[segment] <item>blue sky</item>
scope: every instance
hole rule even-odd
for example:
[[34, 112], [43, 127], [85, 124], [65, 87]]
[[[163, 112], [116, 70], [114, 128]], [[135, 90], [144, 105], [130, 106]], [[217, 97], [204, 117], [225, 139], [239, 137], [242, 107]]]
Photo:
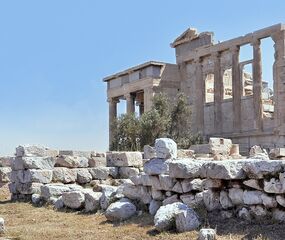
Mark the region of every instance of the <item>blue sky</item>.
[[[28, 143], [32, 144], [37, 143], [59, 149], [106, 150], [108, 143], [108, 106], [106, 102], [106, 85], [101, 81], [103, 77], [137, 64], [150, 60], [175, 62], [174, 50], [168, 45], [188, 27], [195, 27], [200, 31], [214, 31], [216, 40], [225, 40], [242, 35], [261, 28], [285, 21], [285, 1], [244, 1], [192, 1], [186, 0], [176, 1], [160, 0], [152, 1], [116, 0], [92, 1], [58, 0], [40, 1], [0, 0], [0, 137], [0, 155], [13, 153], [16, 145]], [[264, 78], [270, 76], [272, 56], [266, 55], [269, 51], [265, 51], [265, 65], [270, 70], [264, 70]], [[269, 40], [264, 47], [273, 47]], [[250, 54], [245, 51], [245, 56]]]

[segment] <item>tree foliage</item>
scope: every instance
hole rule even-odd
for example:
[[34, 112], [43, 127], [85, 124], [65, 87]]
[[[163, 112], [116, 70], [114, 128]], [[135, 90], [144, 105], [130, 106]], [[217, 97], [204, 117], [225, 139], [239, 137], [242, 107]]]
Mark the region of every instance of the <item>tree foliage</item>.
[[[163, 94], [154, 95], [152, 109], [144, 114], [140, 117], [135, 116], [135, 114], [126, 114], [121, 116], [115, 120], [112, 127], [113, 135], [112, 150], [123, 151], [130, 151], [141, 150], [144, 145], [153, 145], [155, 140], [156, 139], [162, 137], [168, 137], [176, 141], [179, 148], [188, 148], [195, 143], [200, 143], [202, 139], [199, 134], [193, 135], [191, 129], [191, 109], [187, 103], [187, 99], [185, 95], [179, 94], [176, 101], [170, 105], [168, 98]], [[169, 107], [173, 104], [172, 108]]]

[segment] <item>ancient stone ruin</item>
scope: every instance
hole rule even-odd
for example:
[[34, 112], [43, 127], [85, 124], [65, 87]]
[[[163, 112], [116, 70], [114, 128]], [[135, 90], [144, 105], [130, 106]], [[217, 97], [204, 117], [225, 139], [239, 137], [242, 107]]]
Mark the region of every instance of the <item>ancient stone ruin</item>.
[[[189, 28], [176, 39], [171, 45], [176, 51], [176, 64], [172, 64], [152, 61], [131, 68], [104, 78], [107, 85], [107, 91], [109, 106], [109, 119], [110, 123], [117, 115], [117, 103], [126, 99], [127, 113], [135, 112], [135, 106], [139, 107], [140, 115], [151, 108], [153, 96], [158, 93], [165, 93], [169, 98], [174, 100], [178, 92], [184, 92], [188, 98], [192, 111], [193, 132], [202, 134], [206, 141], [210, 137], [224, 137], [232, 139], [234, 143], [239, 144], [241, 152], [247, 153], [252, 145], [260, 145], [264, 148], [283, 147], [285, 143], [285, 109], [284, 105], [285, 81], [285, 24], [278, 24], [227, 41], [215, 43], [212, 32], [206, 32], [198, 33], [196, 29]], [[274, 43], [274, 61], [273, 66], [265, 66], [273, 69], [273, 89], [269, 89], [268, 81], [272, 79], [263, 79], [262, 72], [262, 58], [261, 45], [263, 40], [270, 38]], [[246, 46], [251, 48], [252, 58], [245, 61], [240, 60], [241, 49]], [[252, 73], [246, 71], [247, 66], [252, 67]], [[112, 134], [110, 130], [110, 143], [112, 140]]]
[[[191, 231], [202, 227], [207, 220], [201, 211], [217, 215], [224, 219], [236, 217], [244, 221], [268, 220], [280, 222], [285, 221], [285, 156], [285, 148], [277, 148], [271, 149], [270, 153], [258, 146], [253, 146], [247, 156], [240, 155], [238, 145], [232, 143], [231, 139], [211, 138], [208, 144], [193, 145], [190, 150], [179, 150], [173, 140], [166, 138], [156, 139], [155, 147], [145, 146], [145, 152], [114, 152], [100, 153], [93, 151], [60, 151], [38, 146], [32, 146], [26, 145], [17, 147], [15, 157], [1, 158], [6, 167], [0, 167], [1, 184], [8, 184], [13, 201], [29, 201], [38, 206], [49, 204], [53, 205], [55, 210], [67, 208], [86, 213], [104, 213], [108, 221], [123, 221], [144, 211], [154, 216], [154, 226], [156, 230], [161, 231], [170, 230], [174, 228], [179, 232]], [[215, 230], [201, 228], [200, 236], [215, 236]]]

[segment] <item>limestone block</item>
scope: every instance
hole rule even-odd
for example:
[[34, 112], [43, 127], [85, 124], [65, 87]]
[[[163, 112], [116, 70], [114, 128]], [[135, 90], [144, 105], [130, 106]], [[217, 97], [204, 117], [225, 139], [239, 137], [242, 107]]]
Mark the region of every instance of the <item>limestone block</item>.
[[[52, 177], [53, 171], [51, 170], [43, 170], [29, 169], [25, 171], [22, 171], [25, 176], [24, 178], [27, 180], [28, 179], [27, 183], [28, 182], [36, 182], [46, 184], [51, 182], [52, 181]], [[19, 172], [21, 172], [20, 170]]]
[[162, 190], [168, 191], [172, 190], [174, 186], [177, 181], [176, 179], [172, 178], [168, 175], [161, 174], [163, 175], [159, 175], [159, 179], [161, 186]]
[[260, 146], [254, 145], [256, 146], [252, 146], [249, 153], [250, 158], [259, 159], [265, 160], [269, 160], [269, 158], [268, 154], [266, 150], [261, 148]]
[[204, 180], [200, 179], [195, 179], [191, 180], [189, 179], [185, 179], [181, 182], [183, 193], [186, 193], [192, 191], [192, 190], [197, 191], [202, 191], [203, 187], [203, 184]]
[[106, 180], [107, 179], [110, 177], [115, 178], [118, 176], [118, 168], [116, 167], [96, 167], [92, 168], [89, 168], [89, 171], [92, 176], [92, 179]]
[[255, 206], [250, 206], [250, 213], [255, 219], [260, 220], [264, 219], [268, 214], [267, 210], [262, 206], [260, 205], [253, 205]]
[[[43, 169], [52, 170], [55, 164], [55, 159], [52, 157], [18, 157], [17, 159], [16, 157], [14, 162], [17, 166], [21, 166], [18, 168], [19, 167], [15, 167], [19, 169], [19, 170], [26, 169]], [[14, 170], [16, 170], [15, 168]]]
[[229, 197], [228, 192], [224, 191], [221, 191], [220, 194], [220, 203], [223, 209], [227, 209], [233, 207], [233, 204], [230, 198]]
[[145, 204], [149, 204], [151, 201], [152, 199], [150, 191], [149, 193], [147, 187], [141, 186], [137, 186], [133, 184], [129, 183], [125, 183], [124, 185], [123, 183], [123, 192], [124, 196], [130, 199], [136, 200], [140, 200], [141, 201]]
[[53, 158], [57, 156], [58, 155], [58, 151], [57, 150], [53, 150], [49, 148], [43, 146], [37, 145], [21, 145], [16, 148], [16, 157], [53, 157]]
[[0, 167], [0, 183], [6, 183], [10, 181], [10, 178], [12, 170], [10, 167]]
[[96, 153], [93, 151], [81, 151], [65, 150], [59, 150], [58, 156], [59, 155], [63, 155], [77, 157], [84, 157], [88, 159], [89, 158]]
[[268, 181], [264, 180], [264, 191], [268, 193], [274, 193], [276, 194], [283, 193], [285, 192], [283, 188], [282, 183], [280, 183], [280, 181], [274, 178], [272, 178]]
[[193, 194], [184, 194], [180, 196], [180, 198], [184, 204], [185, 204], [189, 207], [194, 208], [197, 206], [197, 201], [196, 203], [195, 195]]
[[176, 203], [165, 205], [167, 206], [161, 206], [156, 213], [154, 217], [154, 222], [156, 230], [160, 231], [164, 231], [169, 230], [175, 227], [175, 218], [178, 213], [184, 210], [187, 210], [188, 208], [186, 204], [176, 202]]
[[56, 166], [60, 167], [75, 168], [84, 168], [88, 167], [88, 158], [79, 156], [78, 156], [60, 155], [56, 160]]
[[177, 160], [169, 162], [169, 174], [171, 178], [199, 178], [201, 174], [201, 169], [204, 163], [204, 161], [189, 161], [189, 159], [181, 159]]
[[92, 178], [92, 176], [88, 170], [89, 169], [83, 168], [78, 168], [77, 170], [76, 168], [77, 175], [77, 179], [76, 181], [80, 184], [85, 184], [91, 182]]
[[0, 218], [0, 234], [4, 234], [5, 230], [5, 222], [3, 218]]
[[275, 198], [263, 193], [261, 196], [262, 201], [263, 205], [267, 208], [273, 208], [277, 207], [277, 202]]
[[208, 211], [212, 211], [214, 210], [221, 209], [220, 198], [220, 193], [212, 190], [206, 190], [204, 191], [203, 192], [203, 197], [204, 203]]
[[259, 181], [255, 179], [251, 179], [243, 181], [243, 183], [244, 185], [257, 190], [263, 190], [260, 186]]
[[135, 215], [136, 211], [136, 206], [127, 199], [125, 198], [123, 198], [116, 202], [111, 204], [110, 205], [107, 209], [105, 213], [105, 217], [110, 221], [120, 221], [125, 220]]
[[246, 208], [244, 207], [240, 209], [238, 213], [238, 217], [242, 219], [247, 221], [251, 221], [251, 216], [249, 210]]
[[58, 198], [57, 199], [54, 203], [55, 210], [56, 209], [62, 209], [64, 206], [64, 204], [62, 196]]
[[115, 198], [118, 188], [119, 187], [111, 186], [107, 186], [107, 185], [102, 188], [102, 195], [100, 199], [100, 207], [104, 210], [106, 210], [110, 204], [116, 201], [116, 196]]
[[204, 194], [203, 192], [198, 192], [200, 193], [196, 193], [195, 197], [196, 205], [198, 206], [202, 206], [204, 203], [203, 193]]
[[222, 186], [222, 181], [219, 179], [203, 179], [202, 182], [202, 188], [207, 189], [217, 188], [221, 188]]
[[242, 205], [244, 203], [243, 200], [244, 191], [242, 189], [236, 188], [233, 188], [229, 189], [229, 197], [234, 205]]
[[275, 221], [280, 222], [285, 222], [285, 211], [280, 210], [280, 209], [277, 208], [273, 210], [272, 213], [272, 217]]
[[55, 167], [53, 170], [53, 174], [52, 179], [54, 182], [71, 183], [75, 182], [77, 178], [77, 171], [75, 169], [71, 169], [63, 167]]
[[176, 182], [172, 190], [174, 192], [179, 193], [183, 193], [183, 191], [182, 186], [180, 182]]
[[193, 158], [194, 156], [194, 151], [189, 149], [178, 149], [177, 152], [177, 158], [180, 159], [186, 158], [190, 159], [188, 158]]
[[207, 228], [203, 228], [201, 229], [200, 229], [199, 233], [198, 240], [215, 240], [217, 239], [216, 230], [214, 229]]
[[143, 149], [144, 155], [144, 159], [151, 159], [156, 158], [156, 153], [155, 148], [148, 145], [145, 145]]
[[243, 200], [244, 204], [251, 205], [255, 205], [262, 204], [263, 202], [261, 197], [263, 193], [260, 191], [249, 191], [245, 190], [243, 196]]
[[7, 156], [5, 157], [0, 157], [0, 167], [11, 167], [14, 157]]
[[230, 151], [232, 147], [232, 143], [231, 139], [217, 138], [210, 138], [209, 140], [209, 144], [211, 148], [211, 153], [215, 155], [215, 154], [230, 155]]
[[140, 173], [139, 175], [135, 175], [130, 177], [130, 180], [136, 185], [142, 185], [142, 178]]
[[142, 166], [142, 153], [140, 152], [111, 152], [107, 153], [107, 166], [110, 167], [138, 167]]
[[40, 194], [36, 194], [36, 193], [32, 195], [31, 199], [33, 204], [37, 204], [36, 205], [40, 203], [42, 199], [41, 198]]
[[21, 194], [27, 195], [31, 195], [35, 193], [40, 193], [40, 189], [43, 184], [39, 183], [33, 183], [29, 182], [31, 183], [15, 183], [16, 187], [16, 191]]
[[177, 145], [172, 139], [168, 138], [160, 138], [155, 140], [155, 149], [157, 158], [168, 159], [173, 159], [177, 158]]
[[197, 215], [193, 209], [188, 207], [187, 208], [187, 209], [183, 211], [181, 211], [175, 216], [175, 220], [176, 228], [178, 232], [183, 232], [192, 231], [198, 228], [200, 225], [201, 224]]
[[169, 173], [169, 161], [167, 161], [163, 159], [156, 158], [148, 161], [144, 164], [144, 172], [149, 175], [156, 175], [165, 174]]
[[167, 198], [163, 200], [162, 204], [163, 206], [174, 203], [178, 202], [182, 202], [178, 199], [178, 195], [176, 194], [174, 195], [173, 195], [169, 197], [167, 197]]
[[285, 157], [285, 148], [275, 148], [270, 150], [270, 154], [269, 154], [271, 159]]
[[100, 157], [102, 156], [90, 156], [92, 157], [88, 158], [88, 163], [89, 167], [106, 167], [107, 165], [107, 161], [106, 156]]
[[72, 209], [78, 209], [82, 207], [84, 203], [85, 199], [85, 196], [83, 192], [81, 191], [70, 191], [68, 192], [63, 192], [62, 194], [62, 198], [64, 205]]
[[266, 176], [269, 175], [273, 175], [281, 171], [282, 171], [285, 161], [277, 160], [272, 160], [268, 161], [264, 160], [250, 159], [252, 160], [244, 160], [245, 162], [243, 166], [243, 170], [245, 171], [248, 178], [259, 179], [263, 179], [265, 175]]
[[162, 202], [160, 201], [153, 200], [150, 202], [149, 209], [149, 213], [153, 216], [155, 215], [158, 209], [162, 206]]
[[154, 200], [164, 200], [164, 198], [165, 198], [163, 193], [161, 191], [157, 190], [156, 190], [152, 188], [151, 191], [151, 195]]
[[119, 177], [123, 179], [128, 179], [133, 176], [135, 176], [139, 174], [139, 169], [134, 167], [119, 167]]
[[100, 192], [95, 192], [92, 190], [90, 191], [86, 191], [84, 192], [85, 196], [85, 211], [87, 212], [91, 212], [96, 211], [100, 209], [100, 199], [102, 195], [102, 193]]
[[283, 207], [285, 207], [285, 197], [281, 195], [277, 195], [276, 198], [277, 203]]
[[52, 197], [57, 197], [61, 196], [63, 192], [71, 191], [70, 190], [70, 188], [66, 185], [54, 183], [50, 183], [52, 184], [48, 184], [41, 186], [40, 193], [41, 191], [41, 197], [43, 197], [43, 199], [47, 201]]
[[201, 175], [203, 178], [222, 179], [228, 180], [235, 179], [244, 179], [246, 176], [244, 171], [243, 170], [243, 161], [233, 160], [226, 160], [224, 161], [212, 161], [204, 164], [201, 168]]
[[12, 159], [11, 166], [12, 170], [16, 171], [20, 170], [24, 170], [24, 162], [23, 162], [21, 157], [16, 157]]

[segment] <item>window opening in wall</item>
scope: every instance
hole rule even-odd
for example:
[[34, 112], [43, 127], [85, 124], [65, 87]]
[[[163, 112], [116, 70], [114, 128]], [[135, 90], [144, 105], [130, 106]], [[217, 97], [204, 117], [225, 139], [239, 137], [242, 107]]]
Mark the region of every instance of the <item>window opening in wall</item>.
[[274, 109], [274, 101], [273, 96], [274, 92], [273, 83], [273, 75], [274, 53], [274, 41], [270, 37], [261, 40], [261, 46], [260, 44], [261, 49], [262, 63], [262, 78], [263, 82], [262, 86], [262, 90], [263, 112], [263, 117], [267, 118], [271, 118], [273, 117]]
[[229, 68], [225, 70], [224, 70], [223, 74], [223, 78], [224, 94], [223, 99], [228, 99], [232, 98], [232, 70], [233, 69]]
[[205, 78], [205, 102], [207, 103], [214, 102], [214, 74], [212, 73], [208, 73], [210, 74], [206, 74], [204, 80]]

